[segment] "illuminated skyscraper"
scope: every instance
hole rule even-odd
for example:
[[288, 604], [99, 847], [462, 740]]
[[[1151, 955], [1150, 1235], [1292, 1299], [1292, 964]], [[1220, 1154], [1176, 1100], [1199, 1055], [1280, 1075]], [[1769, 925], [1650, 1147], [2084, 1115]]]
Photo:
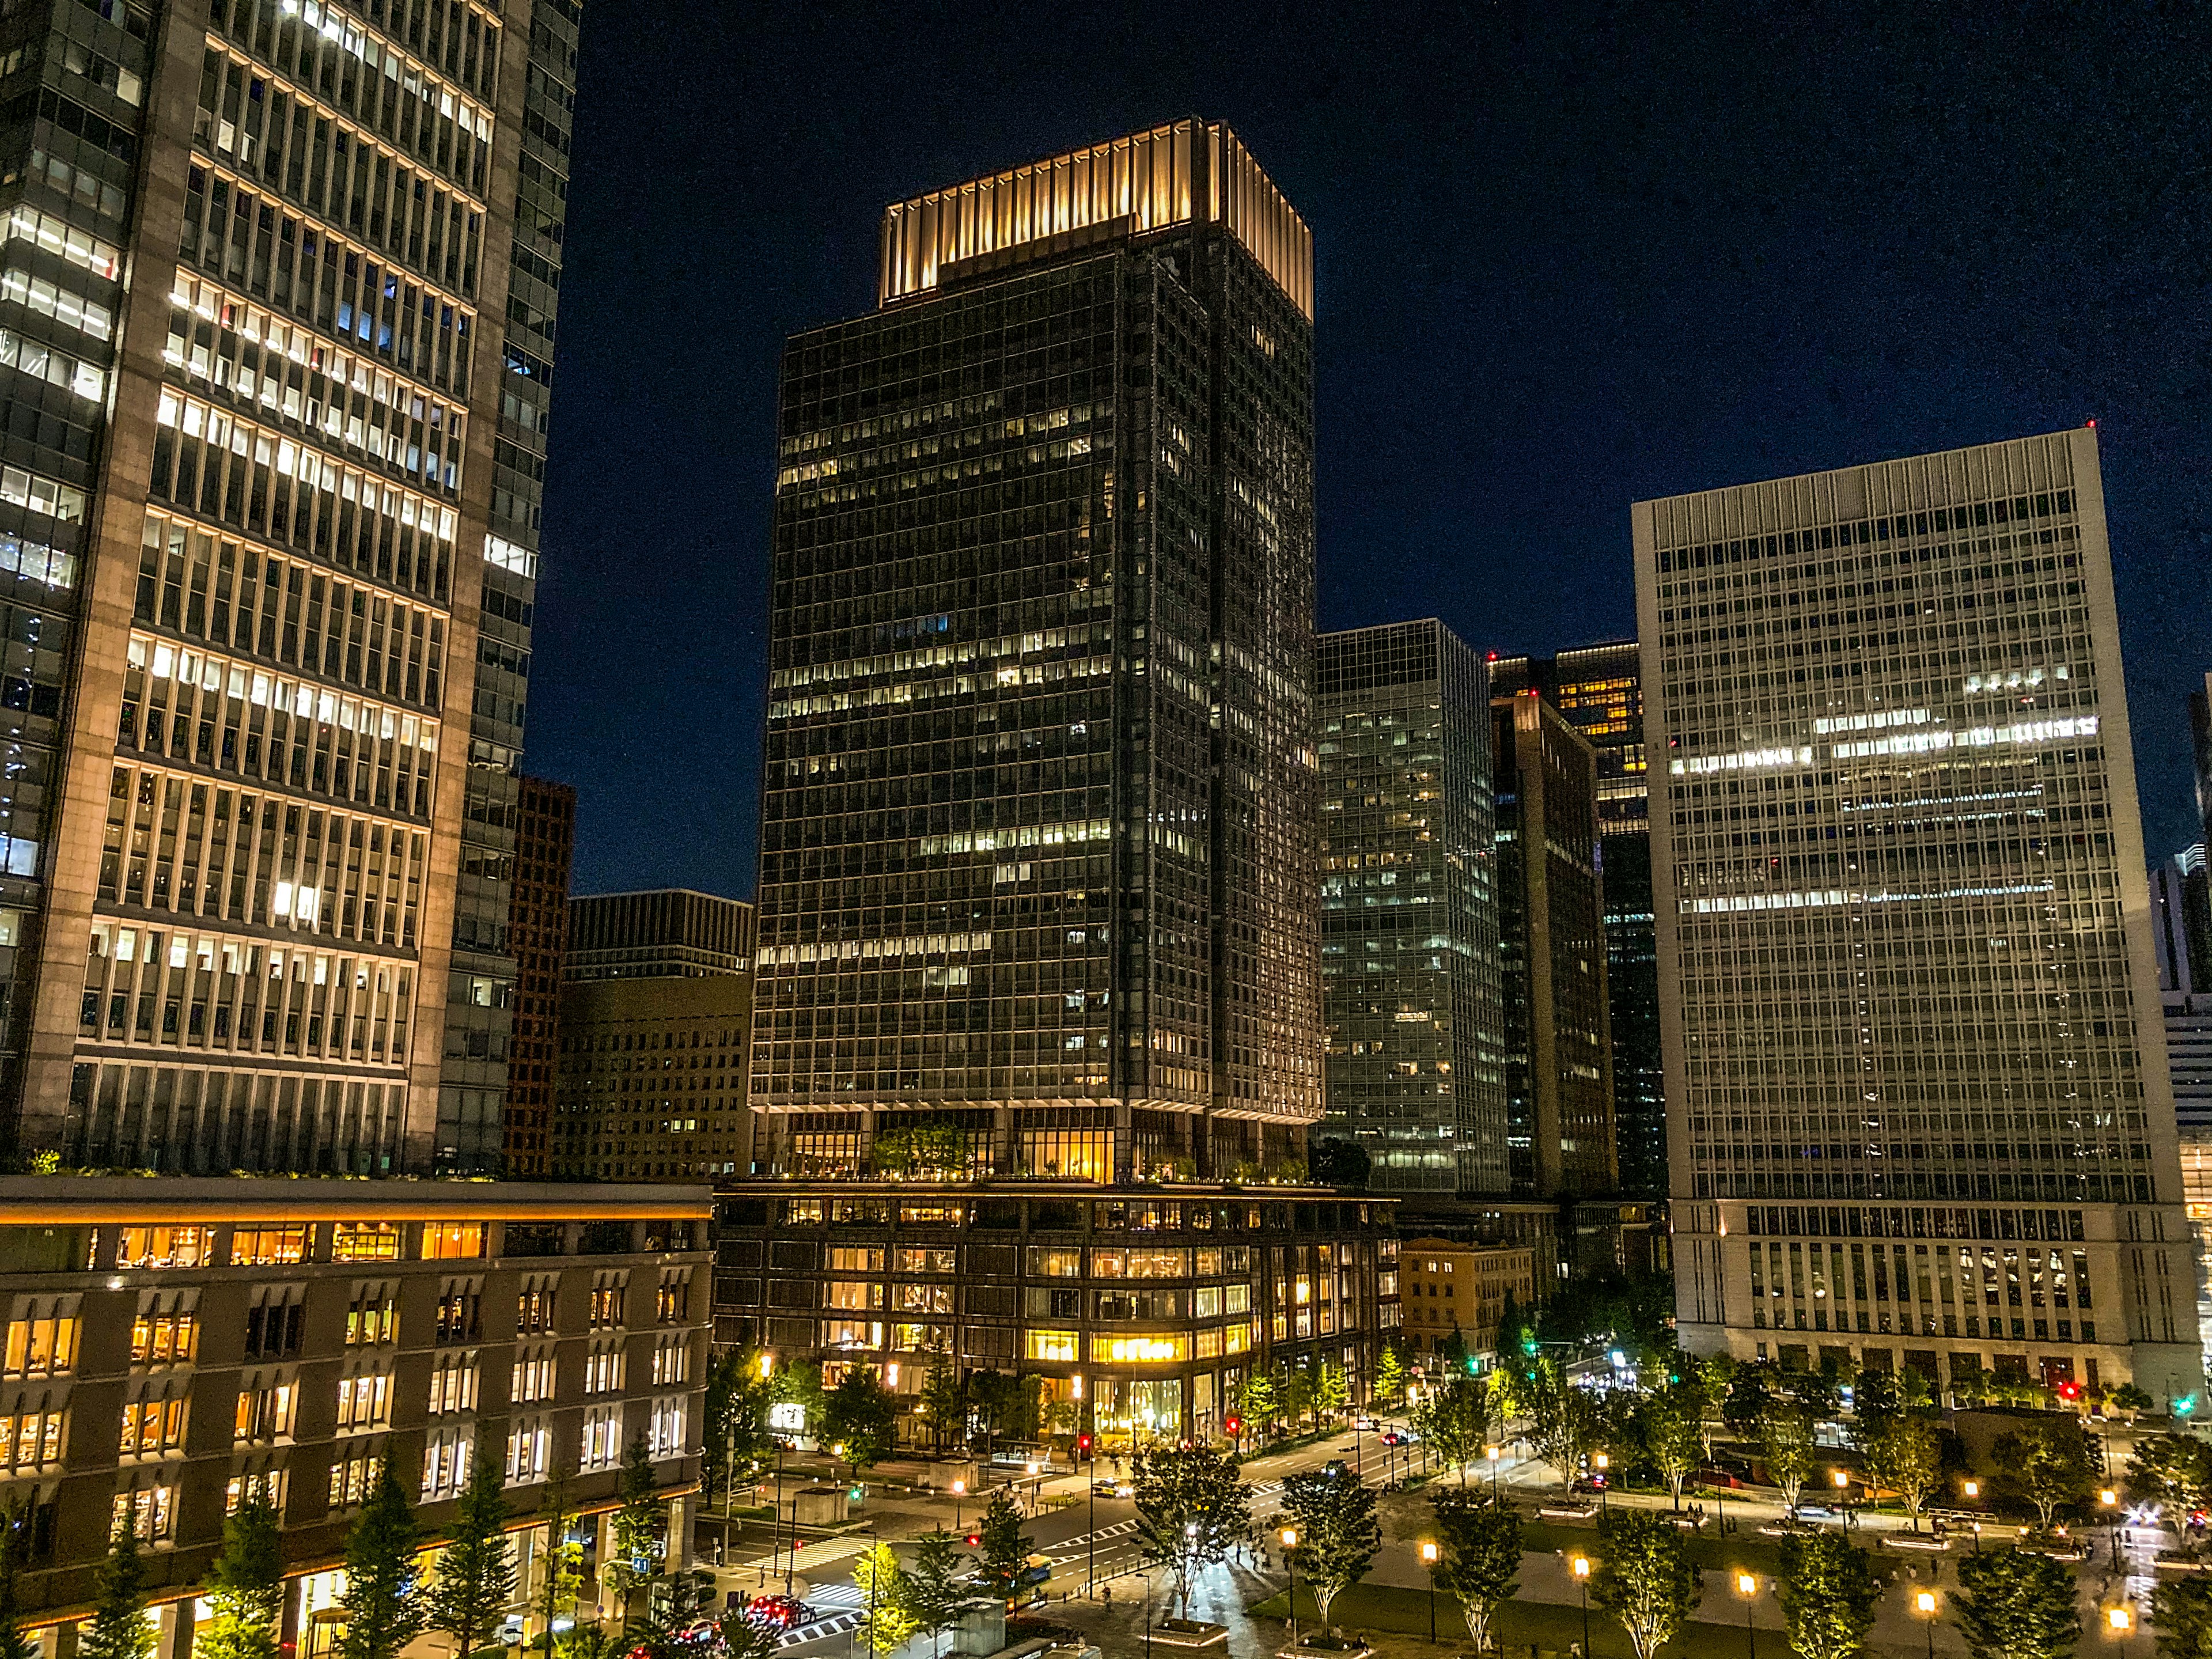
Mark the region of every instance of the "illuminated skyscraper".
[[781, 371], [752, 1095], [762, 1169], [824, 1172], [860, 1167], [878, 1132], [955, 1129], [969, 1166], [1107, 1180], [1178, 1163], [1222, 1171], [1292, 1157], [1321, 1111], [1321, 1029], [1314, 841], [1311, 246], [1305, 226], [1224, 125], [1188, 119], [893, 204], [884, 215], [877, 311], [793, 337]]
[[1405, 1194], [1499, 1194], [1509, 1189], [1489, 700], [1484, 660], [1440, 622], [1429, 620], [1322, 635], [1319, 655], [1323, 994], [1328, 1028], [1328, 1133], [1355, 1139], [1370, 1156], [1370, 1188]]
[[1692, 1351], [1916, 1369], [1942, 1384], [1984, 1369], [2025, 1378], [2139, 1384], [2163, 1401], [2200, 1394], [2203, 1382], [2095, 434], [2078, 430], [1638, 504], [1632, 520], [1644, 659], [1680, 1334]]
[[[540, 462], [501, 421], [501, 403], [542, 416], [566, 85], [573, 79], [574, 5], [544, 0], [524, 27], [473, 1], [307, 8], [268, 0], [118, 1], [25, 15], [12, 39], [23, 64], [1, 300], [0, 389], [9, 406], [0, 492], [8, 723], [0, 837], [0, 1103], [21, 1148], [95, 1165], [374, 1172], [498, 1166], [504, 1043], [504, 859], [512, 831], [483, 817], [463, 865], [463, 823], [512, 799]], [[451, 1067], [442, 1055], [456, 938], [464, 951], [449, 1000], [469, 1015]], [[525, 315], [543, 324], [526, 371]]]

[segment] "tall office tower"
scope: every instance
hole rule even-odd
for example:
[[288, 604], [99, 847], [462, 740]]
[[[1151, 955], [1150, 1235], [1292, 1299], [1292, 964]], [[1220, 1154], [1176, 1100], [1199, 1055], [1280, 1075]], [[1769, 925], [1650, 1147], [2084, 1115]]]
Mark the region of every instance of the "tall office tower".
[[[487, 229], [487, 248], [505, 239], [508, 253], [502, 344], [496, 375], [482, 367], [499, 412], [489, 458], [489, 513], [473, 673], [445, 1048], [436, 1136], [438, 1167], [478, 1175], [496, 1170], [508, 1139], [502, 1125], [518, 1027], [519, 948], [508, 935], [522, 786], [520, 775], [526, 705], [575, 74], [580, 0], [532, 0], [526, 61], [508, 69], [507, 93], [520, 107], [511, 124], [520, 149], [512, 173], [500, 176], [492, 205], [506, 216]], [[544, 1090], [526, 1090], [522, 1110], [542, 1121]], [[366, 0], [372, 16], [384, 0]]]
[[2205, 847], [2199, 842], [2151, 869], [2149, 881], [2154, 947], [2162, 991], [2212, 992], [2212, 902], [2208, 902]]
[[579, 896], [569, 901], [569, 936], [564, 975], [569, 981], [635, 977], [676, 977], [752, 973], [756, 939], [756, 909], [750, 902], [678, 888]]
[[760, 884], [761, 935], [752, 1099], [780, 1133], [857, 1146], [878, 1127], [958, 1127], [980, 1166], [1108, 1178], [1187, 1160], [1204, 1170], [1288, 1159], [1321, 1113], [1321, 1032], [1314, 831], [1311, 249], [1306, 227], [1224, 125], [1188, 119], [892, 204], [884, 216], [878, 311], [794, 337], [782, 361]]
[[1664, 1072], [1661, 1049], [1656, 927], [1653, 913], [1647, 775], [1644, 738], [1639, 647], [1631, 639], [1561, 652], [1554, 658], [1494, 658], [1490, 665], [1494, 695], [1535, 690], [1557, 707], [1595, 750], [1598, 771], [1598, 812], [1613, 1057], [1614, 1133], [1621, 1194], [1633, 1199], [1659, 1199], [1668, 1194]]
[[753, 991], [753, 906], [683, 889], [578, 897], [569, 902], [569, 945], [559, 1008], [551, 1169], [558, 1178], [690, 1179], [739, 1176], [750, 1172], [752, 1130], [746, 1085]]
[[568, 888], [577, 799], [572, 787], [525, 775], [520, 780], [507, 940], [516, 964], [507, 1097], [502, 1115], [505, 1174], [514, 1178], [539, 1178], [550, 1173], [559, 1016], [568, 932]]
[[1492, 741], [1510, 1178], [1514, 1192], [1549, 1199], [1612, 1194], [1620, 1185], [1613, 1118], [1612, 1060], [1602, 897], [1597, 866], [1597, 763], [1593, 748], [1560, 712], [1532, 691], [1493, 699]]
[[1322, 993], [1328, 1040], [1326, 1133], [1355, 1139], [1370, 1156], [1370, 1188], [1401, 1194], [1501, 1194], [1507, 1189], [1505, 1106], [1487, 678], [1484, 660], [1439, 621], [1427, 620], [1322, 635], [1318, 645]]
[[1974, 1371], [2140, 1386], [2165, 1399], [2198, 1394], [2203, 1382], [2096, 440], [2083, 429], [1638, 504], [1632, 517], [1652, 754], [1654, 840], [1681, 1339], [1692, 1351], [1911, 1368], [1940, 1382]]
[[0, 470], [0, 567], [8, 586], [0, 929], [7, 941], [0, 1108], [20, 1148], [100, 1165], [384, 1172], [435, 1164], [440, 1073], [480, 611], [495, 601], [495, 441], [505, 377], [480, 349], [481, 319], [510, 313], [510, 220], [523, 154], [529, 41], [488, 9], [363, 4], [319, 18], [274, 0], [191, 0], [160, 9], [125, 1], [22, 17], [9, 38], [21, 68], [0, 371], [11, 411]]

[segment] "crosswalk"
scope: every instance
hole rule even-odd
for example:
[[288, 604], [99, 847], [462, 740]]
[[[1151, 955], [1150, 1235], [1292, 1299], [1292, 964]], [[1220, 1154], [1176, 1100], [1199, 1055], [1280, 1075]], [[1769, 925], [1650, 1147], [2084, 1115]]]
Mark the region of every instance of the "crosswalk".
[[865, 1602], [859, 1587], [849, 1583], [820, 1584], [810, 1592], [807, 1602], [818, 1613], [826, 1615], [784, 1634], [778, 1641], [779, 1649], [832, 1637], [854, 1630], [865, 1622]]

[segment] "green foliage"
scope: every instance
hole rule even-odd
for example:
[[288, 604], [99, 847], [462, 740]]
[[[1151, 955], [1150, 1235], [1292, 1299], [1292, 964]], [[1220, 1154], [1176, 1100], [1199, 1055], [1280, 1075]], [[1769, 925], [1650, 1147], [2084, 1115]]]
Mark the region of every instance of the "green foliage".
[[1042, 1376], [1035, 1374], [1018, 1375], [992, 1371], [970, 1371], [966, 1379], [966, 1407], [990, 1438], [1036, 1439], [1042, 1431]]
[[1032, 1539], [1024, 1532], [1021, 1511], [1006, 1488], [1001, 1487], [994, 1493], [979, 1522], [981, 1573], [986, 1582], [1002, 1597], [1012, 1595], [1018, 1577], [1033, 1549]]
[[1851, 1441], [1862, 1452], [1871, 1455], [1873, 1449], [1888, 1426], [1904, 1415], [1904, 1402], [1899, 1384], [1893, 1373], [1869, 1370], [1859, 1374], [1853, 1389]]
[[2072, 1573], [2048, 1555], [2017, 1551], [1988, 1551], [1961, 1557], [1958, 1568], [1962, 1591], [1953, 1601], [1960, 1631], [1974, 1659], [2068, 1659], [2081, 1634]]
[[1385, 1405], [1395, 1404], [1403, 1396], [1407, 1382], [1407, 1370], [1395, 1341], [1385, 1341], [1376, 1364], [1373, 1387], [1374, 1395], [1377, 1401]]
[[1911, 1516], [1917, 1531], [1918, 1516], [1942, 1482], [1942, 1435], [1936, 1425], [1923, 1418], [1900, 1415], [1889, 1419], [1865, 1446], [1866, 1468], [1870, 1477], [1880, 1485], [1897, 1491]]
[[957, 1577], [965, 1559], [959, 1553], [957, 1539], [939, 1528], [915, 1540], [913, 1561], [906, 1571], [904, 1608], [914, 1623], [916, 1632], [931, 1638], [933, 1656], [940, 1637], [958, 1624], [958, 1608], [964, 1595]]
[[927, 1125], [882, 1133], [877, 1136], [872, 1152], [872, 1162], [878, 1171], [909, 1178], [963, 1173], [969, 1168], [973, 1158], [964, 1135], [957, 1127], [948, 1125]]
[[38, 1645], [27, 1638], [22, 1626], [24, 1613], [19, 1581], [23, 1545], [21, 1525], [15, 1512], [0, 1510], [0, 1659], [34, 1659]]
[[1795, 1512], [1803, 1486], [1813, 1474], [1817, 1454], [1814, 1418], [1807, 1410], [1787, 1399], [1771, 1400], [1760, 1419], [1759, 1430], [1761, 1449], [1769, 1477], [1781, 1488], [1788, 1508]]
[[1351, 1403], [1350, 1380], [1342, 1364], [1332, 1359], [1324, 1359], [1322, 1364], [1316, 1389], [1316, 1404], [1320, 1412], [1334, 1414], [1346, 1410]]
[[930, 1427], [933, 1446], [941, 1452], [949, 1436], [956, 1445], [964, 1447], [967, 1441], [969, 1405], [968, 1390], [957, 1370], [942, 1349], [932, 1350], [917, 1407]]
[[1670, 1522], [1648, 1511], [1617, 1507], [1600, 1522], [1601, 1548], [1593, 1585], [1594, 1598], [1617, 1618], [1628, 1635], [1637, 1659], [1650, 1659], [1677, 1634], [1697, 1604], [1702, 1584], [1690, 1560], [1684, 1534]]
[[143, 1566], [135, 1534], [127, 1525], [118, 1533], [97, 1574], [94, 1611], [84, 1626], [78, 1650], [82, 1659], [150, 1659], [157, 1642], [155, 1629], [146, 1619], [143, 1592]]
[[1785, 1538], [1781, 1547], [1782, 1570], [1777, 1589], [1791, 1649], [1799, 1659], [1853, 1659], [1865, 1649], [1879, 1594], [1865, 1553], [1850, 1543], [1841, 1532], [1824, 1531], [1810, 1535]]
[[911, 1638], [919, 1627], [909, 1609], [910, 1594], [907, 1576], [889, 1544], [879, 1543], [861, 1553], [851, 1575], [860, 1595], [860, 1605], [865, 1611], [865, 1620], [858, 1636], [871, 1655], [880, 1656], [894, 1652]]
[[708, 1375], [703, 1409], [703, 1451], [701, 1473], [702, 1500], [709, 1505], [725, 1500], [728, 1481], [736, 1472], [748, 1469], [769, 1448], [767, 1415], [772, 1395], [771, 1383], [760, 1374], [758, 1353], [750, 1349], [729, 1351], [711, 1364]]
[[796, 1361], [781, 1368], [769, 1378], [769, 1400], [772, 1404], [797, 1404], [805, 1410], [807, 1424], [818, 1434], [823, 1424], [828, 1399], [820, 1364], [811, 1361]]
[[434, 1574], [426, 1596], [427, 1628], [451, 1634], [457, 1659], [463, 1659], [494, 1638], [514, 1591], [516, 1571], [505, 1529], [509, 1513], [499, 1462], [487, 1452], [486, 1442], [496, 1437], [480, 1430], [468, 1481], [459, 1501], [450, 1538], [436, 1557]]
[[1492, 1419], [1487, 1386], [1463, 1375], [1447, 1371], [1439, 1387], [1425, 1398], [1414, 1414], [1417, 1431], [1448, 1467], [1458, 1467], [1462, 1485], [1466, 1484], [1468, 1467], [1482, 1456]]
[[2135, 1413], [2150, 1410], [2154, 1403], [2153, 1397], [2145, 1390], [2131, 1382], [2112, 1389], [2107, 1395], [2108, 1403], [2113, 1407], [2124, 1412]]
[[1283, 1482], [1282, 1504], [1296, 1527], [1299, 1543], [1291, 1551], [1302, 1580], [1307, 1584], [1324, 1626], [1333, 1630], [1328, 1611], [1336, 1596], [1364, 1577], [1382, 1544], [1375, 1490], [1360, 1481], [1341, 1461], [1332, 1461], [1318, 1471], [1286, 1475]]
[[2189, 1436], [2166, 1434], [2138, 1437], [2126, 1471], [2126, 1482], [2130, 1496], [2139, 1502], [2164, 1502], [2193, 1510], [2212, 1505], [2212, 1443]]
[[1263, 1431], [1273, 1424], [1280, 1407], [1280, 1395], [1275, 1379], [1271, 1373], [1256, 1370], [1242, 1382], [1238, 1400], [1239, 1409], [1249, 1428]]
[[1559, 1367], [1549, 1358], [1539, 1358], [1510, 1383], [1509, 1395], [1513, 1409], [1528, 1419], [1528, 1437], [1539, 1457], [1559, 1471], [1563, 1483], [1570, 1481], [1593, 1443], [1597, 1425], [1589, 1393], [1575, 1387]]
[[860, 1474], [880, 1462], [893, 1448], [899, 1402], [878, 1382], [874, 1370], [856, 1364], [849, 1368], [824, 1403], [821, 1437], [834, 1447], [842, 1444], [841, 1455]]
[[276, 1659], [283, 1592], [282, 1550], [277, 1513], [265, 1497], [255, 1496], [225, 1520], [221, 1547], [205, 1577], [204, 1587], [212, 1617], [193, 1642], [193, 1653], [201, 1659]]
[[1249, 1493], [1229, 1455], [1208, 1446], [1161, 1446], [1139, 1454], [1132, 1462], [1139, 1551], [1151, 1564], [1167, 1566], [1175, 1576], [1177, 1597], [1188, 1611], [1189, 1579], [1197, 1568], [1221, 1562], [1231, 1547], [1250, 1535]]
[[2090, 1468], [2087, 1444], [2079, 1420], [2069, 1414], [2037, 1419], [2019, 1431], [2000, 1437], [1992, 1449], [1998, 1467], [1994, 1481], [1997, 1495], [2008, 1502], [2024, 1503], [2036, 1512], [2040, 1528], [2049, 1530], [2059, 1510], [2082, 1503], [2087, 1498]]
[[612, 1520], [612, 1559], [601, 1564], [600, 1572], [628, 1609], [635, 1592], [659, 1574], [665, 1553], [661, 1535], [665, 1516], [646, 1439], [641, 1431], [632, 1439], [626, 1455], [620, 1490], [622, 1502]]
[[1644, 1450], [1668, 1486], [1676, 1508], [1680, 1507], [1684, 1486], [1698, 1472], [1705, 1455], [1705, 1428], [1707, 1402], [1704, 1387], [1693, 1374], [1655, 1392], [1647, 1398], [1640, 1419]]
[[545, 1530], [547, 1543], [539, 1555], [539, 1579], [531, 1595], [531, 1605], [541, 1621], [540, 1637], [550, 1648], [553, 1623], [574, 1610], [580, 1588], [580, 1545], [570, 1537], [577, 1518], [568, 1495], [568, 1475], [564, 1468], [555, 1466], [542, 1490], [536, 1517]]
[[[425, 1607], [416, 1552], [421, 1539], [409, 1498], [387, 1460], [377, 1485], [349, 1533], [345, 1553], [346, 1585], [338, 1603], [344, 1612], [344, 1632], [339, 1650], [343, 1659], [394, 1659], [424, 1628]], [[126, 1659], [118, 1656], [100, 1656], [100, 1659]]]
[[1293, 1424], [1303, 1424], [1309, 1412], [1315, 1410], [1316, 1394], [1314, 1375], [1310, 1370], [1299, 1367], [1289, 1369], [1283, 1376], [1281, 1386], [1283, 1409]]
[[1437, 1525], [1439, 1559], [1435, 1571], [1435, 1584], [1455, 1597], [1478, 1651], [1491, 1645], [1490, 1629], [1498, 1607], [1516, 1594], [1522, 1557], [1522, 1522], [1510, 1504], [1479, 1492], [1443, 1488], [1431, 1497]]
[[2156, 1632], [2156, 1651], [2160, 1659], [2212, 1659], [2212, 1580], [2194, 1575], [2162, 1575], [2154, 1584], [2150, 1618]]
[[1540, 1311], [1541, 1340], [1582, 1346], [1603, 1346], [1621, 1347], [1641, 1370], [1664, 1370], [1675, 1347], [1672, 1326], [1675, 1304], [1672, 1279], [1665, 1274], [1630, 1276], [1615, 1269], [1577, 1278], [1572, 1294], [1553, 1297]]

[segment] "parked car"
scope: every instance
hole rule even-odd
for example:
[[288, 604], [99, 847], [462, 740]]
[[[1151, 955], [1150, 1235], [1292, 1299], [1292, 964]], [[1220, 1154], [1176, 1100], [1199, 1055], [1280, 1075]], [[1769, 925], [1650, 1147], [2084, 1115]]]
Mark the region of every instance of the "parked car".
[[746, 1614], [752, 1622], [775, 1629], [788, 1631], [816, 1621], [817, 1615], [811, 1606], [793, 1597], [780, 1594], [756, 1595], [747, 1605]]

